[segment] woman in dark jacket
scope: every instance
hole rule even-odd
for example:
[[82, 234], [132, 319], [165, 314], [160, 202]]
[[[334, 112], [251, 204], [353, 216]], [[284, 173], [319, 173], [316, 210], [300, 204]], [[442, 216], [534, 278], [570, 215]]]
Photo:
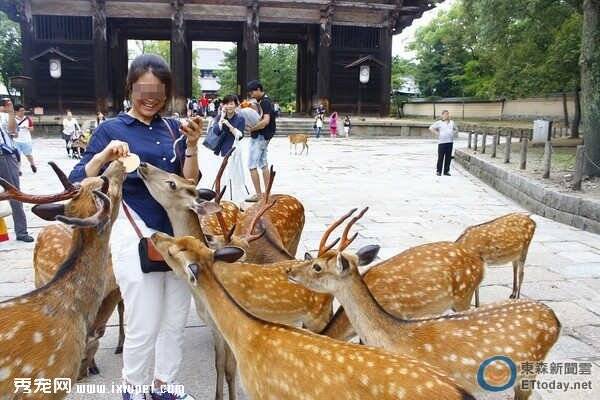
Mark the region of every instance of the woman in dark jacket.
[[215, 154], [222, 156], [225, 156], [233, 146], [236, 139], [238, 140], [242, 139], [245, 126], [245, 119], [237, 113], [237, 108], [239, 105], [239, 101], [236, 95], [228, 95], [223, 99], [222, 106], [222, 113], [217, 116], [214, 128], [214, 133], [220, 136], [225, 135], [222, 139], [220, 147], [215, 150]]
[[220, 136], [224, 136], [220, 146], [216, 149], [215, 154], [224, 156], [229, 152], [232, 147], [236, 148], [230, 159], [227, 167], [225, 181], [228, 188], [228, 199], [239, 204], [247, 197], [248, 193], [245, 183], [245, 172], [242, 161], [242, 149], [239, 142], [243, 138], [243, 134], [245, 127], [245, 118], [236, 110], [240, 103], [236, 95], [228, 95], [223, 99], [222, 106], [222, 113], [218, 116], [213, 129], [216, 134]]

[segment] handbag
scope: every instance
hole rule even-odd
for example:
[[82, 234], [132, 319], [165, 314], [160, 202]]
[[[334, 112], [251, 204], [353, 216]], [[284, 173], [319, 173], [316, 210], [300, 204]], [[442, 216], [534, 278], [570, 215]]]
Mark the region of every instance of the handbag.
[[138, 246], [139, 255], [141, 268], [143, 273], [158, 272], [167, 272], [172, 270], [167, 264], [162, 256], [149, 239], [143, 236], [139, 228], [133, 219], [126, 204], [122, 202], [123, 209], [128, 219], [140, 240]]
[[221, 146], [225, 138], [225, 135], [218, 135], [215, 130], [215, 124], [216, 126], [215, 120], [218, 118], [213, 118], [210, 123], [207, 129], [207, 133], [205, 138], [203, 142], [203, 145], [214, 152], [216, 152]]

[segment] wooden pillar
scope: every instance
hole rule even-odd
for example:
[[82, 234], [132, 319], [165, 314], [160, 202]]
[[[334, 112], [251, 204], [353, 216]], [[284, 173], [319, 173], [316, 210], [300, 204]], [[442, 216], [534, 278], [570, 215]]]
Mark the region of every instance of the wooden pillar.
[[22, 62], [24, 75], [32, 78], [24, 92], [25, 102], [25, 106], [29, 108], [37, 105], [36, 100], [36, 83], [34, 77], [33, 63], [30, 58], [34, 55], [33, 42], [35, 35], [34, 27], [31, 9], [31, 0], [24, 0], [18, 4], [20, 17], [20, 25], [22, 40]]
[[174, 77], [179, 77], [173, 80], [172, 105], [172, 111], [180, 113], [180, 115], [185, 115], [186, 101], [186, 80], [182, 79], [185, 75], [186, 71], [187, 47], [185, 24], [183, 12], [184, 0], [171, 0], [172, 11], [171, 20], [171, 39], [170, 43], [171, 57], [171, 70]]
[[127, 71], [128, 67], [127, 63], [128, 59], [128, 53], [126, 36], [122, 30], [116, 27], [109, 21], [108, 25], [109, 37], [110, 38], [108, 55], [109, 61], [108, 63], [109, 67], [109, 103], [108, 105], [109, 113], [117, 113], [123, 109], [123, 101], [125, 98], [125, 87]]
[[332, 59], [331, 58], [332, 34], [332, 23], [334, 10], [333, 1], [331, 1], [326, 5], [321, 7], [320, 12], [320, 21], [319, 44], [317, 64], [318, 64], [317, 85], [317, 93], [318, 101], [324, 104], [328, 112], [330, 111], [329, 105], [330, 103], [331, 88], [330, 84]]
[[306, 73], [306, 97], [307, 101], [306, 110], [307, 114], [312, 114], [312, 107], [318, 102], [317, 93], [317, 67], [318, 37], [318, 27], [315, 25], [307, 25], [306, 62], [305, 75]]
[[388, 117], [389, 115], [391, 88], [391, 74], [392, 52], [392, 27], [388, 26], [380, 29], [380, 60], [384, 63], [381, 67], [380, 86], [380, 100], [379, 111], [380, 117]]
[[246, 88], [247, 83], [252, 80], [259, 79], [259, 7], [258, 0], [247, 0], [246, 5], [247, 9], [246, 18], [246, 22], [243, 28], [243, 39], [242, 43], [244, 48], [244, 73], [242, 85], [242, 94], [245, 95], [247, 91]]
[[[240, 98], [245, 98], [247, 94], [246, 83], [247, 85], [245, 68], [246, 64], [245, 59], [246, 61], [245, 47], [243, 43], [243, 36], [237, 43], [237, 88], [237, 92]], [[243, 27], [241, 30], [243, 31]]]
[[105, 114], [108, 112], [109, 94], [109, 80], [108, 57], [107, 27], [106, 6], [106, 0], [91, 0], [91, 3], [93, 15], [92, 19], [93, 25], [93, 35], [94, 57], [93, 65], [94, 69], [95, 94], [96, 100], [96, 111], [100, 111]]
[[[200, 76], [193, 76], [193, 64], [195, 55], [193, 51], [193, 44], [191, 39], [188, 39], [186, 44], [185, 51], [185, 85], [184, 96], [186, 99], [186, 106], [187, 104], [187, 98], [192, 98], [192, 84], [193, 80], [198, 80]], [[183, 112], [187, 113], [187, 109]], [[201, 96], [201, 93], [198, 94]]]
[[297, 68], [296, 75], [297, 79], [296, 90], [296, 112], [301, 113], [306, 111], [304, 109], [306, 101], [305, 96], [306, 92], [305, 87], [306, 86], [304, 69], [306, 69], [306, 43], [299, 43], [297, 47]]

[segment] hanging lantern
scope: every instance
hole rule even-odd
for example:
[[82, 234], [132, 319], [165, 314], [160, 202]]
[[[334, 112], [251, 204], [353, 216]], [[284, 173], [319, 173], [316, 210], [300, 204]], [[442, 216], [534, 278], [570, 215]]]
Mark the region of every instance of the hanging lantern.
[[61, 65], [61, 60], [56, 58], [51, 58], [53, 59], [49, 59], [49, 68], [50, 76], [55, 79], [59, 79], [60, 78], [62, 74]]
[[360, 66], [359, 79], [362, 84], [365, 84], [369, 82], [370, 76], [370, 66], [368, 65], [362, 65]]

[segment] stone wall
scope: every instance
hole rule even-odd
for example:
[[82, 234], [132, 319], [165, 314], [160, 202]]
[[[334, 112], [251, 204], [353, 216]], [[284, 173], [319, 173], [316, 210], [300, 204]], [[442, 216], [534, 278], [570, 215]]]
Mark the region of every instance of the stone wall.
[[516, 201], [525, 208], [535, 213], [562, 223], [566, 224], [595, 233], [600, 233], [600, 202], [575, 195], [559, 192], [545, 186], [541, 183], [495, 165], [463, 150], [456, 149], [454, 158], [468, 171], [500, 192]]
[[[511, 120], [531, 120], [541, 118], [562, 121], [564, 117], [562, 96], [550, 96], [548, 97], [540, 97], [499, 101], [470, 101], [463, 103], [454, 99], [444, 99], [434, 102], [420, 102], [408, 103], [404, 105], [404, 115], [409, 116], [439, 118], [443, 110], [448, 110], [455, 120], [464, 118], [468, 119]], [[572, 118], [574, 111], [574, 97], [570, 94], [567, 98], [568, 117]]]

